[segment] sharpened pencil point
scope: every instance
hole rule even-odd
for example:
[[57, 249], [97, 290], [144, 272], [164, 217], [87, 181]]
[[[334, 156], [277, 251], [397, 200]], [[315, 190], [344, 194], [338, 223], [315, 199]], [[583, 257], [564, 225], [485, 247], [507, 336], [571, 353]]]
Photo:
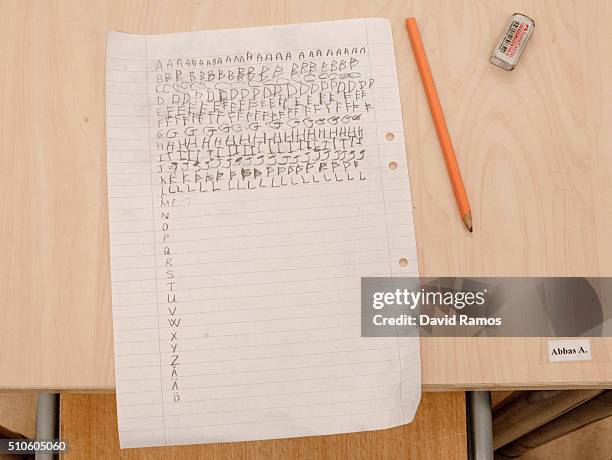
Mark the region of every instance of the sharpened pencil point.
[[466, 227], [471, 233], [473, 232], [472, 219], [471, 211], [469, 211], [463, 216], [463, 220]]

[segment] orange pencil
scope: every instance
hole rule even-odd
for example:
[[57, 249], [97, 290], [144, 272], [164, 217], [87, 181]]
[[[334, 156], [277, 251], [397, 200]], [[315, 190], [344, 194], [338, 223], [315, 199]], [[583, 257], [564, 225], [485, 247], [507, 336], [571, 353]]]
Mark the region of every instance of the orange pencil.
[[473, 231], [471, 210], [470, 207], [457, 161], [433, 79], [415, 18], [409, 17], [405, 22], [412, 48], [424, 88], [440, 144], [460, 214], [467, 229], [471, 232]]

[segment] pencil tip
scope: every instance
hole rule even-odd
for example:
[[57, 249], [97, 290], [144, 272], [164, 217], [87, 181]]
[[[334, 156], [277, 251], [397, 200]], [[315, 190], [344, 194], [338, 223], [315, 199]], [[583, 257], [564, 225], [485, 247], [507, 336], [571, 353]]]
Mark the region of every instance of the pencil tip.
[[474, 233], [473, 232], [472, 220], [471, 211], [468, 211], [463, 217], [463, 220], [466, 227], [469, 231], [470, 233]]

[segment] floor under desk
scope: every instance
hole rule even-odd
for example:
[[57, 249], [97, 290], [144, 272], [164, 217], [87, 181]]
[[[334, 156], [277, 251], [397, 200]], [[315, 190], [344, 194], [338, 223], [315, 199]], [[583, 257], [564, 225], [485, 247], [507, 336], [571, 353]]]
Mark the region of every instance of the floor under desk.
[[119, 450], [115, 396], [111, 394], [83, 394], [67, 393], [61, 395], [60, 410], [60, 438], [67, 440], [70, 446], [69, 452], [62, 457], [66, 460], [97, 459], [151, 460], [173, 458], [208, 459], [245, 459], [305, 458], [312, 459], [343, 458], [383, 458], [430, 459], [434, 458], [467, 459], [467, 437], [465, 393], [460, 392], [444, 393], [423, 393], [420, 405], [413, 423], [395, 428], [368, 432], [262, 441]]

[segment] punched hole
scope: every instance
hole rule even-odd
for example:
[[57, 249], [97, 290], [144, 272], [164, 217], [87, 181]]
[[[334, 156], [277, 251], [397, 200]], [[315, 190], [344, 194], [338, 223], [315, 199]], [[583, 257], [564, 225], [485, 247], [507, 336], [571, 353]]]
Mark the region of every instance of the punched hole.
[[391, 161], [388, 166], [390, 170], [396, 170], [398, 167], [398, 163], [394, 161]]
[[395, 137], [393, 133], [389, 132], [385, 134], [385, 139], [390, 142], [392, 142], [393, 141]]
[[400, 258], [399, 261], [399, 265], [402, 267], [406, 267], [408, 264], [408, 262], [406, 258]]

